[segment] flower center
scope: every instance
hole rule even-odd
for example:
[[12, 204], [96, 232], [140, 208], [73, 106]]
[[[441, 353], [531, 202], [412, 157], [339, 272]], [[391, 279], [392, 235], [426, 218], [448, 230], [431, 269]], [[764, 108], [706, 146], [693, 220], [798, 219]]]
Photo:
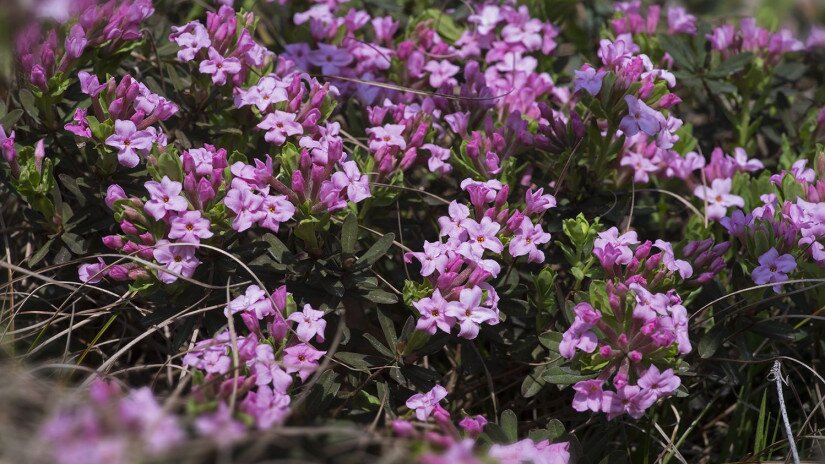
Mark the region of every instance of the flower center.
[[192, 231], [194, 228], [193, 224], [188, 224], [187, 223], [186, 228], [188, 231]]
[[478, 236], [477, 238], [477, 242], [482, 243], [485, 241], [485, 237], [483, 236]]
[[305, 355], [301, 354], [299, 355], [298, 356], [298, 360], [302, 362], [304, 362], [306, 359]]
[[439, 315], [439, 311], [436, 309], [435, 309], [431, 311], [431, 315], [434, 317], [438, 317]]
[[177, 255], [174, 257], [174, 261], [177, 262], [181, 262], [183, 259], [183, 257], [179, 255]]
[[164, 203], [168, 203], [170, 199], [168, 196], [163, 196], [162, 200]]

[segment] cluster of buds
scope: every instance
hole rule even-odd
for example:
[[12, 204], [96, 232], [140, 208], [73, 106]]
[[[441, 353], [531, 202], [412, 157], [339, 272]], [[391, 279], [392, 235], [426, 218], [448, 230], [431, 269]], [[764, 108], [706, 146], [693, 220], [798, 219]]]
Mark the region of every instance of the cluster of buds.
[[379, 181], [384, 179], [397, 169], [406, 170], [417, 162], [419, 158], [419, 150], [427, 150], [430, 154], [428, 163], [432, 171], [443, 172], [450, 154], [450, 150], [425, 142], [431, 127], [431, 119], [425, 108], [402, 104], [393, 105], [388, 102], [384, 106], [368, 107], [368, 119], [372, 127], [365, 130], [369, 136], [369, 153], [375, 160], [379, 175]]
[[140, 39], [142, 35], [140, 30], [142, 22], [155, 13], [151, 0], [110, 0], [102, 3], [94, 0], [84, 0], [65, 3], [66, 9], [48, 8], [45, 5], [38, 7], [44, 11], [38, 11], [40, 17], [52, 17], [57, 20], [59, 26], [44, 32], [41, 23], [34, 23], [26, 27], [16, 38], [16, 48], [23, 70], [28, 76], [32, 84], [45, 92], [49, 87], [48, 81], [58, 73], [67, 74], [72, 67], [78, 64], [78, 60], [86, 50], [97, 48], [103, 57], [119, 51], [124, 44]]
[[[237, 418], [233, 418], [225, 407], [233, 394], [243, 398], [240, 402], [240, 411], [252, 417], [257, 428], [264, 429], [283, 423], [290, 411], [291, 398], [289, 392], [296, 375], [303, 383], [317, 370], [319, 361], [326, 352], [312, 347], [311, 341], [324, 342], [326, 325], [323, 312], [307, 305], [299, 312], [285, 286], [280, 287], [271, 294], [253, 284], [245, 292], [229, 302], [225, 310], [227, 317], [239, 314], [249, 333], [239, 335], [233, 340], [228, 330], [224, 330], [213, 337], [199, 342], [183, 357], [183, 363], [196, 369], [205, 376], [195, 388], [195, 395], [207, 408], [216, 402], [220, 405], [214, 413], [202, 414], [197, 422], [206, 434], [216, 428], [214, 423], [219, 422], [238, 424], [232, 428], [245, 429]], [[233, 367], [232, 352], [237, 352], [239, 365]]]
[[138, 456], [149, 458], [158, 456], [181, 444], [186, 438], [185, 432], [175, 416], [168, 413], [155, 397], [148, 386], [124, 393], [118, 385], [98, 378], [91, 383], [87, 398], [80, 404], [70, 407], [62, 407], [46, 422], [39, 432], [40, 438], [49, 445], [54, 462], [61, 464], [94, 463], [117, 463], [126, 462]]
[[243, 85], [251, 70], [259, 70], [264, 68], [272, 61], [274, 54], [253, 40], [250, 30], [254, 29], [255, 19], [251, 13], [245, 15], [237, 14], [230, 6], [224, 5], [216, 12], [207, 12], [206, 27], [200, 21], [193, 21], [183, 26], [173, 27], [169, 39], [180, 47], [177, 56], [181, 62], [199, 61], [199, 72], [210, 76], [213, 84], [222, 86], [230, 82], [235, 88]]
[[[465, 416], [455, 425], [450, 413], [440, 404], [448, 395], [446, 388], [436, 384], [429, 392], [414, 394], [405, 402], [410, 412], [403, 418], [395, 419], [392, 423], [393, 432], [398, 436], [405, 438], [415, 438], [427, 444], [430, 449], [418, 457], [418, 462], [425, 464], [444, 464], [455, 462], [466, 464], [481, 464], [485, 462], [512, 463], [529, 462], [555, 464], [569, 464], [570, 455], [568, 442], [552, 443], [548, 440], [536, 441], [527, 438], [512, 444], [496, 444], [482, 451], [476, 440], [484, 429], [488, 421], [483, 415]], [[419, 431], [418, 425], [425, 429]], [[434, 424], [428, 424], [431, 418]], [[414, 415], [416, 421], [411, 420]]]
[[421, 313], [416, 328], [431, 334], [439, 330], [449, 333], [455, 324], [460, 325], [459, 336], [470, 339], [477, 338], [481, 324], [495, 325], [499, 322], [498, 295], [488, 281], [499, 275], [502, 267], [496, 259], [504, 257], [505, 242], [511, 259], [526, 255], [529, 262], [544, 263], [544, 253], [537, 247], [550, 241], [550, 234], [543, 231], [540, 224], [532, 221], [556, 204], [555, 198], [539, 189], [527, 191], [524, 210], [510, 209], [506, 203], [510, 188], [496, 180], [481, 182], [467, 179], [460, 184], [469, 193], [472, 208], [454, 201], [449, 205], [449, 215], [439, 218], [440, 237], [446, 237], [447, 241], [425, 242], [423, 251], [407, 253], [404, 260], [417, 259], [421, 264], [421, 275], [427, 279], [416, 300], [411, 304]]
[[[162, 150], [167, 144], [165, 132], [155, 125], [170, 118], [178, 112], [178, 106], [165, 98], [152, 92], [144, 84], [137, 81], [127, 74], [117, 82], [113, 77], [101, 84], [96, 75], [81, 71], [78, 75], [82, 92], [91, 98], [94, 121], [90, 120], [87, 110], [82, 108], [75, 109], [72, 122], [66, 124], [65, 129], [80, 138], [106, 137], [101, 142], [115, 150], [119, 164], [131, 168], [137, 166], [142, 158], [146, 158], [155, 146]], [[93, 130], [90, 121], [101, 131]]]

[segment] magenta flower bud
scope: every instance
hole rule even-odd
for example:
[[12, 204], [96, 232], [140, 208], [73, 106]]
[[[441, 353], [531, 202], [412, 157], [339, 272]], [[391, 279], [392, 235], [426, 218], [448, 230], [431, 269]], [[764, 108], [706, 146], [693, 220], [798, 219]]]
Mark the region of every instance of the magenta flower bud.
[[201, 178], [198, 183], [197, 188], [197, 199], [201, 204], [205, 204], [216, 196], [215, 190], [212, 184], [205, 178]]
[[276, 341], [280, 341], [284, 339], [289, 329], [287, 323], [279, 313], [269, 324], [268, 327], [269, 332]]
[[138, 256], [146, 260], [150, 261], [154, 259], [154, 250], [152, 247], [144, 245], [138, 245]]
[[188, 193], [195, 193], [198, 185], [198, 181], [193, 173], [189, 172], [184, 176], [183, 185], [184, 190]]
[[649, 257], [645, 264], [645, 268], [648, 270], [652, 270], [656, 268], [660, 263], [662, 258], [662, 254], [661, 253], [657, 253]]
[[451, 420], [450, 413], [439, 404], [436, 404], [433, 412], [433, 416], [437, 422], [443, 426], [448, 428], [452, 426], [452, 422]]
[[138, 230], [132, 223], [127, 220], [123, 220], [120, 224], [120, 227], [124, 234], [133, 235], [137, 236], [141, 233]]
[[642, 358], [642, 354], [639, 352], [635, 350], [632, 351], [628, 353], [628, 358], [632, 361], [630, 362], [636, 363], [640, 362]]
[[147, 280], [149, 277], [149, 273], [144, 268], [140, 267], [134, 267], [128, 270], [128, 275], [129, 279], [137, 281], [140, 280]]
[[402, 170], [406, 170], [410, 168], [415, 162], [417, 157], [417, 149], [414, 147], [410, 147], [404, 154], [400, 162], [399, 166]]
[[305, 187], [303, 175], [300, 170], [296, 170], [292, 176], [291, 184], [292, 190], [296, 192], [299, 196], [303, 196], [305, 193]]
[[720, 256], [715, 259], [711, 264], [709, 268], [709, 271], [715, 274], [722, 270], [726, 265], [724, 258]]
[[42, 173], [42, 163], [45, 157], [45, 152], [44, 139], [40, 139], [36, 144], [34, 154], [35, 166], [38, 173]]
[[521, 224], [525, 217], [520, 211], [516, 210], [515, 209], [511, 216], [507, 222], [507, 229], [512, 232], [513, 232], [519, 229]]
[[44, 90], [47, 89], [47, 82], [46, 71], [41, 65], [37, 64], [32, 69], [30, 73], [30, 81], [35, 85], [39, 87]]
[[155, 244], [155, 239], [151, 232], [146, 232], [144, 233], [139, 235], [139, 237], [142, 241], [143, 243], [147, 245], [151, 245]]
[[621, 333], [617, 338], [617, 342], [620, 347], [626, 347], [628, 342], [628, 338], [626, 334], [625, 333]]
[[816, 121], [817, 125], [820, 127], [825, 127], [825, 108], [822, 108], [818, 114]]
[[468, 416], [464, 418], [459, 422], [459, 426], [466, 431], [470, 437], [474, 438], [478, 436], [482, 433], [484, 428], [488, 422], [485, 417], [481, 415], [479, 415], [472, 417]]
[[658, 107], [661, 109], [668, 109], [682, 102], [682, 99], [677, 95], [673, 93], [668, 93], [661, 98], [658, 103]]
[[132, 83], [132, 79], [130, 75], [126, 74], [128, 75], [123, 76], [117, 86], [114, 92], [116, 97], [121, 98], [125, 97], [128, 90]]
[[120, 200], [126, 199], [127, 197], [126, 193], [120, 186], [116, 184], [111, 184], [108, 188], [104, 199], [105, 203], [110, 209], [114, 209], [114, 202]]
[[122, 113], [124, 107], [124, 103], [123, 98], [117, 98], [111, 102], [108, 108], [110, 115], [115, 119], [119, 119], [119, 117]]
[[[490, 216], [496, 222], [500, 224], [505, 224], [508, 220], [509, 210], [505, 209], [501, 209], [495, 217]], [[495, 208], [489, 208], [494, 212], [495, 212]]]
[[711, 281], [715, 275], [715, 273], [713, 272], [705, 272], [701, 274], [696, 278], [696, 283], [702, 285], [707, 283]]
[[628, 379], [627, 374], [623, 372], [619, 372], [614, 376], [613, 381], [614, 386], [618, 389], [622, 389], [623, 388], [627, 385]]
[[391, 424], [393, 431], [396, 435], [402, 438], [406, 438], [412, 436], [415, 432], [414, 427], [411, 422], [405, 420], [399, 419], [394, 419]]
[[409, 145], [417, 147], [421, 146], [426, 136], [429, 129], [429, 124], [422, 123], [418, 125], [410, 138]]
[[138, 253], [140, 251], [140, 247], [137, 243], [130, 241], [124, 244], [121, 250], [123, 253], [130, 254]]
[[611, 347], [607, 345], [602, 345], [599, 350], [600, 355], [604, 358], [610, 358], [612, 355], [613, 351]]
[[86, 38], [84, 28], [79, 24], [75, 24], [71, 29], [66, 39], [65, 44], [66, 55], [70, 59], [75, 59], [81, 56], [88, 42]]
[[108, 276], [114, 280], [119, 281], [125, 281], [130, 280], [129, 273], [129, 269], [122, 265], [111, 265], [108, 272], [109, 272]]
[[54, 46], [47, 44], [41, 49], [41, 63], [44, 69], [44, 70], [53, 69], [55, 62], [55, 54], [54, 50], [56, 46], [56, 43]]
[[494, 202], [494, 207], [499, 208], [506, 202], [509, 195], [509, 185], [505, 184], [501, 188], [496, 195]]
[[241, 318], [248, 330], [260, 339], [264, 338], [260, 328], [260, 323], [256, 315], [252, 312], [243, 311], [241, 314]]
[[641, 87], [639, 90], [638, 98], [641, 100], [644, 100], [650, 97], [654, 89], [654, 85], [652, 79], [643, 79]]
[[119, 235], [107, 235], [102, 238], [103, 245], [108, 248], [114, 250], [119, 250], [124, 247], [124, 242], [123, 238]]
[[322, 116], [319, 110], [314, 108], [307, 113], [304, 118], [301, 122], [301, 126], [305, 129], [310, 129], [316, 127]]
[[453, 439], [450, 437], [434, 431], [426, 431], [424, 434], [424, 440], [434, 446], [444, 448], [449, 448], [453, 443]]

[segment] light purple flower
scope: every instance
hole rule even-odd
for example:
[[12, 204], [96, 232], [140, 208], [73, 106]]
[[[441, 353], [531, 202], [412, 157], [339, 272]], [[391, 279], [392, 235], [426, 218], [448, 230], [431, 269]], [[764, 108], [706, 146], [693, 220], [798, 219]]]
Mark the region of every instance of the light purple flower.
[[595, 412], [600, 412], [602, 408], [603, 389], [604, 380], [592, 379], [592, 380], [580, 381], [574, 384], [572, 388], [576, 391], [572, 402], [572, 406], [576, 411], [583, 412], [589, 410]]
[[694, 191], [694, 195], [707, 202], [707, 215], [708, 219], [719, 219], [726, 216], [728, 208], [734, 206], [744, 208], [744, 201], [742, 197], [730, 193], [732, 186], [732, 179], [728, 178], [718, 178], [713, 180], [710, 187], [703, 185], [697, 186]]
[[260, 320], [275, 314], [273, 303], [265, 291], [256, 285], [250, 285], [246, 289], [244, 294], [237, 297], [229, 302], [224, 312], [225, 315], [235, 314], [239, 312], [244, 312], [254, 314], [256, 318]]
[[78, 272], [80, 281], [87, 284], [95, 284], [101, 281], [107, 274], [106, 269], [107, 265], [102, 258], [98, 258], [98, 262], [96, 263], [79, 265]]
[[323, 311], [313, 309], [309, 304], [306, 304], [301, 312], [296, 312], [289, 315], [287, 320], [298, 323], [295, 331], [298, 338], [301, 342], [308, 343], [314, 337], [320, 343], [324, 342], [324, 333], [326, 326], [326, 321], [323, 319], [324, 315]]
[[288, 136], [299, 135], [303, 134], [303, 128], [300, 123], [295, 122], [296, 116], [295, 114], [277, 110], [268, 114], [262, 122], [256, 126], [267, 131], [264, 137], [266, 141], [280, 146], [284, 144]]
[[545, 258], [544, 253], [537, 248], [537, 245], [548, 243], [552, 235], [543, 231], [540, 224], [534, 224], [528, 220], [523, 220], [519, 228], [515, 231], [514, 235], [509, 244], [509, 253], [514, 257], [528, 255], [528, 262], [543, 263]]
[[201, 262], [195, 257], [196, 247], [191, 245], [173, 244], [166, 240], [159, 240], [153, 252], [155, 260], [162, 265], [170, 272], [157, 271], [159, 279], [164, 283], [171, 284], [177, 280], [178, 276], [170, 273], [180, 274], [185, 277], [191, 277], [198, 266]]
[[224, 201], [225, 206], [236, 214], [232, 224], [232, 228], [239, 232], [245, 231], [257, 222], [263, 219], [265, 214], [261, 209], [264, 199], [263, 197], [253, 192], [250, 188], [243, 186], [231, 188], [227, 194]]
[[448, 208], [449, 216], [443, 216], [438, 219], [440, 228], [439, 237], [447, 236], [456, 239], [462, 239], [466, 231], [463, 225], [464, 221], [469, 218], [469, 209], [466, 205], [458, 203], [457, 201], [452, 201]]
[[683, 279], [689, 278], [693, 273], [692, 267], [687, 261], [675, 259], [675, 258], [671, 243], [659, 239], [654, 242], [654, 246], [662, 251], [662, 261], [667, 269], [673, 272], [678, 272]]
[[[793, 256], [789, 254], [784, 254], [780, 256], [776, 248], [771, 248], [759, 257], [758, 261], [760, 265], [753, 270], [751, 275], [755, 283], [759, 285], [771, 283], [780, 283], [788, 280], [788, 274], [796, 269], [797, 264]], [[780, 285], [776, 285], [772, 288], [778, 293], [780, 290]]]
[[646, 409], [653, 405], [657, 399], [655, 395], [634, 385], [627, 385], [615, 392], [605, 391], [602, 400], [602, 411], [608, 414], [608, 419], [611, 420], [626, 413], [636, 420], [643, 416]]
[[342, 171], [338, 171], [333, 174], [331, 179], [336, 188], [343, 190], [346, 189], [348, 199], [355, 203], [359, 202], [371, 196], [369, 188], [369, 180], [367, 175], [361, 173], [357, 165], [354, 161], [349, 161], [342, 163]]
[[228, 75], [233, 75], [239, 73], [242, 68], [240, 60], [234, 57], [224, 58], [215, 48], [210, 47], [208, 53], [209, 59], [201, 62], [199, 66], [199, 72], [211, 75], [213, 83], [217, 85], [225, 85]]
[[140, 155], [144, 154], [150, 150], [154, 140], [152, 134], [144, 130], [138, 131], [134, 123], [129, 120], [117, 120], [115, 123], [115, 133], [110, 136], [106, 139], [105, 144], [118, 149], [117, 157], [120, 164], [130, 168], [135, 167], [140, 161]]
[[210, 440], [214, 440], [219, 446], [224, 447], [243, 438], [246, 434], [246, 426], [241, 422], [233, 418], [230, 410], [225, 403], [220, 402], [216, 411], [212, 413], [206, 413], [197, 417], [194, 422], [194, 428], [199, 435]]
[[416, 394], [412, 396], [406, 401], [406, 405], [410, 410], [414, 410], [417, 419], [421, 421], [425, 421], [429, 418], [436, 406], [447, 396], [447, 392], [445, 388], [439, 385], [435, 385], [429, 392]]
[[181, 241], [182, 242], [199, 243], [201, 239], [206, 239], [211, 238], [214, 234], [209, 230], [210, 226], [210, 221], [202, 216], [200, 211], [188, 211], [172, 219], [168, 238]]
[[460, 68], [447, 60], [442, 60], [438, 61], [432, 60], [425, 65], [424, 69], [430, 73], [429, 80], [429, 84], [434, 88], [440, 88], [445, 83], [452, 85], [456, 85], [457, 81], [453, 77], [459, 72]]
[[499, 320], [498, 314], [490, 308], [481, 305], [483, 294], [481, 287], [475, 286], [475, 287], [462, 289], [459, 295], [459, 304], [449, 304], [445, 311], [446, 315], [453, 318], [459, 322], [460, 330], [457, 336], [469, 339], [473, 339], [477, 337], [482, 323], [493, 325], [497, 324]]
[[641, 100], [631, 95], [626, 95], [625, 98], [628, 108], [628, 114], [620, 121], [619, 128], [627, 137], [633, 136], [641, 131], [651, 136], [655, 136], [662, 128], [662, 118], [661, 114], [651, 108]]
[[503, 245], [496, 235], [500, 229], [500, 225], [488, 217], [484, 216], [480, 222], [470, 219], [463, 220], [462, 224], [467, 233], [468, 237], [466, 242], [462, 243], [459, 251], [468, 250], [469, 254], [476, 258], [480, 259], [485, 249], [500, 254], [503, 250]]
[[395, 147], [402, 150], [406, 149], [406, 141], [402, 135], [406, 126], [395, 124], [388, 124], [383, 126], [369, 128], [365, 130], [370, 136], [369, 147], [372, 152], [376, 152], [383, 147]]
[[261, 219], [258, 220], [258, 224], [262, 227], [278, 232], [280, 223], [288, 221], [294, 216], [295, 208], [293, 204], [283, 195], [267, 195], [261, 204], [260, 211], [263, 215]]
[[670, 395], [681, 385], [681, 381], [679, 377], [675, 375], [672, 369], [667, 369], [661, 372], [655, 365], [651, 365], [639, 379], [636, 384], [647, 391], [652, 393], [658, 398]]
[[599, 93], [601, 88], [603, 79], [607, 72], [603, 70], [597, 70], [590, 66], [586, 66], [583, 70], [574, 70], [574, 92], [578, 92], [583, 89], [595, 97]]
[[145, 203], [144, 210], [152, 216], [156, 220], [160, 220], [167, 216], [167, 214], [177, 212], [183, 212], [187, 210], [189, 205], [185, 198], [181, 196], [182, 186], [180, 182], [173, 181], [166, 176], [164, 176], [161, 182], [151, 181], [144, 182], [144, 186], [150, 194], [150, 200]]
[[422, 276], [427, 277], [435, 272], [442, 273], [445, 271], [449, 259], [444, 245], [440, 242], [432, 242], [424, 241], [423, 252], [414, 252], [410, 254], [420, 261], [422, 267], [420, 273]]
[[302, 343], [285, 349], [283, 361], [286, 372], [291, 373], [297, 372], [301, 380], [305, 382], [308, 377], [318, 368], [318, 360], [327, 352], [318, 350], [309, 345]]
[[290, 396], [286, 394], [280, 393], [267, 386], [260, 386], [254, 391], [250, 391], [241, 403], [240, 408], [246, 413], [253, 417], [258, 428], [262, 430], [268, 429], [283, 422], [286, 418], [290, 410], [289, 407], [291, 400]]
[[186, 25], [181, 27], [172, 26], [173, 33], [170, 36], [170, 40], [174, 41], [181, 48], [177, 53], [178, 60], [185, 62], [192, 61], [195, 57], [196, 53], [202, 49], [211, 47], [211, 42], [208, 33], [202, 24], [196, 21], [192, 21]]
[[320, 48], [309, 53], [308, 61], [313, 65], [321, 67], [322, 72], [327, 75], [334, 75], [338, 74], [341, 68], [347, 66], [353, 61], [353, 57], [347, 50], [338, 48], [334, 45], [319, 43], [318, 46]]
[[421, 316], [418, 320], [416, 325], [416, 329], [432, 335], [439, 329], [446, 333], [450, 333], [452, 327], [455, 323], [455, 319], [447, 314], [448, 307], [459, 304], [455, 302], [449, 303], [443, 298], [439, 289], [435, 289], [431, 297], [426, 297], [412, 303], [414, 307], [418, 310]]

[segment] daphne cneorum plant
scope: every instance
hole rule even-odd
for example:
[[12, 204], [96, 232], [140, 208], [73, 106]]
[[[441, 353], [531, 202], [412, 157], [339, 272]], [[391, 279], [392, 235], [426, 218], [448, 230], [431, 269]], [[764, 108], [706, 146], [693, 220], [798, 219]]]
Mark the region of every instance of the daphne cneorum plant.
[[746, 15], [668, 2], [469, 1], [457, 2], [36, 0], [0, 12], [0, 23], [9, 31], [0, 78], [0, 228], [3, 234], [0, 358], [9, 386], [1, 389], [0, 456], [10, 462], [104, 463], [298, 460], [325, 462], [395, 461], [431, 463], [741, 462], [822, 457], [817, 439], [823, 421], [820, 371], [825, 243], [825, 32], [817, 8], [780, 11], [770, 1]]

